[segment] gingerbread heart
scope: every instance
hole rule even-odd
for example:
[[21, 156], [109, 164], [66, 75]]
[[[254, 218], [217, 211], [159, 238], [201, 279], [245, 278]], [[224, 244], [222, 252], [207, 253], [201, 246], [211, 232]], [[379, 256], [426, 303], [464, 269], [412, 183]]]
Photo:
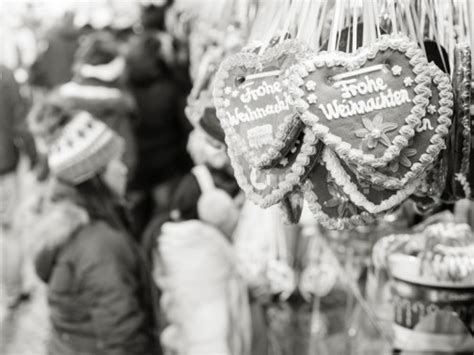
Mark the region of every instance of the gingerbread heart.
[[277, 166], [266, 169], [260, 169], [251, 165], [242, 153], [240, 154], [234, 151], [233, 147], [229, 147], [228, 153], [234, 170], [234, 174], [239, 185], [244, 191], [249, 199], [261, 207], [265, 208], [282, 201], [284, 197], [295, 189], [305, 178], [316, 161], [322, 146], [310, 129], [306, 128], [295, 142], [288, 155], [283, 158]]
[[[471, 99], [470, 114], [470, 119], [471, 143], [471, 156], [474, 156], [474, 101], [472, 100]], [[474, 201], [474, 168], [471, 167], [470, 172], [468, 177], [468, 181], [471, 187], [473, 187], [471, 190], [471, 195], [469, 198]], [[471, 98], [474, 94], [474, 84], [472, 81], [471, 84]]]
[[444, 74], [434, 63], [430, 63], [430, 71], [432, 79], [432, 95], [429, 101], [426, 115], [415, 129], [416, 132], [408, 147], [402, 149], [399, 156], [385, 167], [377, 168], [373, 168], [369, 166], [362, 166], [349, 163], [349, 167], [361, 175], [373, 184], [390, 189], [399, 189], [406, 185], [408, 182], [420, 177], [424, 172], [430, 168], [439, 157], [442, 150], [446, 148], [446, 141], [451, 123], [451, 119], [453, 112], [453, 96], [451, 83], [448, 75]]
[[339, 185], [336, 184], [334, 179], [326, 168], [325, 164], [321, 161], [310, 173], [301, 188], [303, 192], [309, 208], [317, 221], [326, 228], [340, 230], [373, 223], [375, 221], [375, 217], [357, 206], [352, 202]]
[[238, 154], [244, 156], [254, 168], [271, 167], [277, 163], [280, 158], [286, 154], [288, 149], [303, 129], [303, 124], [294, 110], [292, 99], [287, 90], [285, 71], [289, 66], [294, 65], [298, 58], [307, 55], [308, 50], [294, 41], [285, 41], [267, 49], [261, 54], [253, 52], [241, 52], [231, 56], [223, 61], [215, 78], [213, 95], [218, 117], [225, 132], [227, 144]]
[[458, 44], [455, 49], [454, 60], [453, 86], [455, 93], [456, 106], [455, 115], [454, 136], [454, 152], [450, 152], [461, 159], [454, 159], [454, 174], [458, 174], [457, 178], [454, 184], [454, 190], [456, 198], [470, 197], [470, 190], [474, 186], [468, 186], [462, 182], [467, 180], [472, 170], [470, 167], [472, 142], [471, 139], [470, 105], [471, 101], [471, 50], [469, 44]]
[[372, 214], [377, 214], [387, 212], [399, 206], [414, 193], [421, 183], [422, 179], [416, 179], [406, 184], [402, 189], [396, 190], [391, 190], [371, 184], [370, 182], [365, 181], [355, 174], [344, 162], [340, 160], [334, 152], [328, 148], [324, 148], [321, 157], [329, 173], [333, 178], [338, 186], [340, 186], [351, 202], [358, 207]]
[[377, 167], [385, 166], [399, 156], [401, 150], [409, 145], [409, 140], [413, 138], [425, 115], [431, 93], [430, 86], [431, 80], [428, 63], [422, 51], [415, 42], [410, 42], [407, 37], [383, 35], [369, 47], [363, 47], [353, 54], [338, 52], [325, 52], [315, 55], [309, 60], [304, 60], [292, 67], [290, 71], [290, 92], [295, 101], [295, 106], [304, 122], [311, 126], [317, 137], [333, 150], [343, 159], [352, 163]]

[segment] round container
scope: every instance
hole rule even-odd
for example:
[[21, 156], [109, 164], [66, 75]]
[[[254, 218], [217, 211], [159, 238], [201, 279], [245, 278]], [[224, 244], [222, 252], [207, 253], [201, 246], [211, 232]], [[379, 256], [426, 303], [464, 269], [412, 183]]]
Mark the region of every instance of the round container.
[[394, 337], [394, 346], [400, 350], [417, 351], [460, 352], [474, 351], [474, 338], [471, 334], [474, 330], [474, 283], [450, 282], [441, 282], [432, 277], [420, 275], [420, 259], [410, 255], [394, 254], [389, 257], [389, 268], [394, 279], [391, 288], [394, 313], [393, 317]]

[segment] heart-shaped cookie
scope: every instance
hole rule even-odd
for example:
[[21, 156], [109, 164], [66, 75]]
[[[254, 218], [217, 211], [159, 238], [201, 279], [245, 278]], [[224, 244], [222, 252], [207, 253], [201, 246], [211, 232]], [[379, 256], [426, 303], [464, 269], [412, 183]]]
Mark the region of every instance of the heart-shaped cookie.
[[443, 73], [434, 63], [430, 63], [430, 71], [432, 79], [432, 93], [427, 109], [426, 116], [422, 118], [421, 123], [415, 129], [415, 136], [410, 141], [410, 145], [400, 151], [400, 155], [391, 162], [386, 167], [374, 168], [369, 166], [357, 165], [349, 163], [349, 167], [361, 175], [373, 184], [390, 189], [399, 189], [414, 179], [418, 178], [433, 165], [438, 158], [442, 150], [446, 148], [446, 141], [451, 123], [451, 119], [453, 112], [453, 96], [451, 83], [448, 75]]
[[316, 221], [326, 228], [340, 230], [373, 223], [375, 221], [375, 217], [352, 203], [341, 187], [336, 184], [334, 179], [327, 170], [325, 164], [322, 162], [314, 167], [301, 187], [309, 207]]
[[309, 60], [304, 60], [292, 67], [290, 71], [290, 92], [295, 101], [295, 106], [304, 122], [311, 126], [317, 137], [333, 150], [343, 159], [352, 163], [377, 167], [385, 166], [399, 156], [401, 150], [409, 145], [409, 140], [416, 134], [415, 130], [421, 123], [429, 103], [431, 78], [427, 61], [422, 51], [415, 42], [410, 42], [408, 38], [391, 35], [383, 35], [369, 47], [363, 47], [353, 54], [338, 52], [325, 52], [315, 55]]
[[266, 208], [283, 200], [283, 198], [302, 182], [307, 175], [316, 161], [322, 146], [310, 129], [306, 128], [295, 142], [294, 148], [290, 148], [290, 153], [281, 160], [279, 164], [274, 167], [266, 169], [260, 169], [253, 166], [249, 163], [243, 154], [239, 154], [230, 146], [228, 152], [234, 170], [234, 174], [239, 185], [244, 191], [249, 199], [261, 207]]
[[466, 188], [469, 191], [474, 186], [463, 186], [463, 180], [467, 181], [470, 172], [471, 150], [472, 143], [471, 138], [470, 106], [471, 100], [471, 50], [469, 45], [465, 44], [458, 44], [455, 49], [454, 60], [453, 86], [455, 93], [456, 106], [455, 113], [454, 138], [454, 152], [450, 152], [456, 157], [460, 157], [460, 159], [454, 159], [454, 174], [459, 174], [454, 187], [455, 194], [456, 198], [471, 197], [466, 195]]
[[285, 41], [267, 49], [261, 54], [249, 51], [235, 54], [223, 61], [215, 78], [213, 95], [218, 117], [225, 132], [227, 144], [238, 154], [244, 156], [254, 168], [271, 167], [277, 163], [280, 158], [286, 154], [293, 141], [302, 132], [303, 124], [294, 110], [292, 99], [287, 90], [285, 71], [301, 57], [307, 56], [308, 50], [301, 45], [293, 41]]
[[422, 181], [417, 179], [408, 183], [402, 189], [396, 190], [391, 190], [377, 186], [366, 181], [355, 175], [353, 171], [343, 162], [337, 156], [331, 149], [325, 148], [322, 153], [321, 158], [330, 174], [336, 183], [348, 197], [353, 204], [372, 214], [377, 214], [387, 212], [399, 206], [414, 193]]
[[[471, 122], [470, 120], [471, 140], [471, 156], [474, 156], [474, 100], [471, 100], [470, 112], [470, 116]], [[471, 167], [470, 172], [468, 177], [468, 181], [471, 187], [471, 195], [469, 198], [474, 201], [474, 169], [472, 168]], [[474, 93], [474, 84], [472, 81], [471, 83], [471, 97], [473, 97]]]

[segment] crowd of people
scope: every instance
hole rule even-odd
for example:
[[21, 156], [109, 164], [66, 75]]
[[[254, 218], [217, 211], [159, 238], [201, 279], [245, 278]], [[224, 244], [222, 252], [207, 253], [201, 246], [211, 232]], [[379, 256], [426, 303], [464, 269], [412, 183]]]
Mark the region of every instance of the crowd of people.
[[[0, 322], [36, 293], [39, 284], [45, 285], [50, 323], [45, 347], [49, 355], [196, 355], [393, 354], [409, 343], [409, 348], [432, 347], [432, 339], [443, 338], [437, 346], [470, 350], [474, 346], [472, 292], [474, 273], [474, 210], [469, 189], [447, 202], [437, 198], [428, 184], [461, 186], [463, 181], [441, 176], [449, 158], [425, 168], [442, 171], [438, 175], [419, 175], [432, 195], [416, 194], [380, 211], [370, 203], [355, 206], [327, 167], [331, 152], [292, 114], [290, 138], [278, 133], [288, 146], [266, 166], [262, 160], [257, 168], [246, 161], [244, 141], [233, 137], [223, 117], [239, 97], [239, 86], [253, 92], [257, 111], [266, 100], [241, 73], [255, 69], [247, 78], [263, 78], [287, 71], [287, 53], [269, 61], [288, 36], [308, 40], [320, 34], [321, 49], [333, 50], [359, 46], [375, 38], [395, 29], [399, 13], [380, 17], [385, 23], [379, 28], [375, 2], [328, 2], [329, 13], [315, 29], [310, 12], [322, 15], [327, 7], [319, 9], [319, 2], [287, 1], [288, 10], [272, 0], [180, 1], [193, 10], [188, 13], [175, 5], [179, 0], [130, 2], [125, 22], [97, 10], [96, 19], [108, 18], [110, 22], [78, 21], [80, 13], [71, 9], [53, 20], [25, 16], [4, 34], [0, 57], [0, 221], [1, 227]], [[370, 150], [389, 138], [373, 124], [392, 132], [396, 127], [377, 115], [372, 122], [363, 116], [364, 128], [357, 130]], [[423, 50], [441, 69], [449, 59], [436, 42], [425, 41]], [[252, 149], [260, 148], [273, 121], [247, 130], [246, 138], [253, 137]], [[350, 176], [360, 180], [361, 196], [375, 195], [390, 189], [372, 185], [352, 170]], [[433, 281], [424, 263], [429, 259], [450, 282]], [[394, 175], [401, 165], [410, 168], [413, 150], [391, 164]], [[362, 8], [362, 24], [343, 28], [336, 20], [347, 11], [346, 25], [357, 22]], [[421, 264], [426, 277], [413, 276], [409, 263]], [[305, 78], [315, 65], [306, 63], [301, 75]], [[305, 90], [314, 91], [319, 82], [307, 81]], [[221, 68], [237, 61], [232, 75]], [[236, 122], [253, 121], [239, 115], [236, 107]], [[414, 83], [408, 76], [402, 82], [407, 89]], [[307, 96], [313, 105], [319, 98], [312, 92]], [[262, 90], [271, 87], [263, 80]], [[360, 208], [367, 205], [370, 215]]]
[[[23, 264], [33, 262], [36, 273], [47, 286], [52, 329], [48, 345], [49, 354], [159, 354], [159, 290], [153, 281], [150, 253], [160, 225], [168, 220], [171, 206], [176, 204], [176, 189], [193, 165], [185, 146], [192, 127], [183, 114], [190, 87], [185, 44], [177, 42], [165, 29], [165, 11], [170, 4], [142, 6], [141, 22], [129, 28], [94, 28], [87, 24], [80, 28], [74, 22], [74, 13], [69, 12], [41, 34], [41, 47], [30, 66], [1, 64], [0, 117], [0, 167], [2, 218], [2, 314], [15, 308], [32, 291], [25, 282]], [[19, 196], [24, 175], [34, 176], [34, 194]], [[33, 235], [26, 244], [22, 240], [26, 222]], [[26, 80], [18, 84], [18, 72], [27, 72]]]

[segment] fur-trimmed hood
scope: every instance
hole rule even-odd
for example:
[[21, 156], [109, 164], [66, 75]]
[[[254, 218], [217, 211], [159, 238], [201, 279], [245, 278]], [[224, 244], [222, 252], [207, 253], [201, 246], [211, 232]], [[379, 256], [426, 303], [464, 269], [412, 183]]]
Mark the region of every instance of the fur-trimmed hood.
[[57, 254], [58, 250], [69, 240], [83, 227], [90, 223], [90, 218], [87, 212], [81, 207], [71, 201], [65, 200], [58, 202], [53, 202], [43, 207], [42, 211], [37, 215], [33, 224], [34, 236], [33, 240], [35, 241], [33, 252], [35, 260], [35, 264], [38, 275], [43, 281], [47, 282], [51, 275]]

